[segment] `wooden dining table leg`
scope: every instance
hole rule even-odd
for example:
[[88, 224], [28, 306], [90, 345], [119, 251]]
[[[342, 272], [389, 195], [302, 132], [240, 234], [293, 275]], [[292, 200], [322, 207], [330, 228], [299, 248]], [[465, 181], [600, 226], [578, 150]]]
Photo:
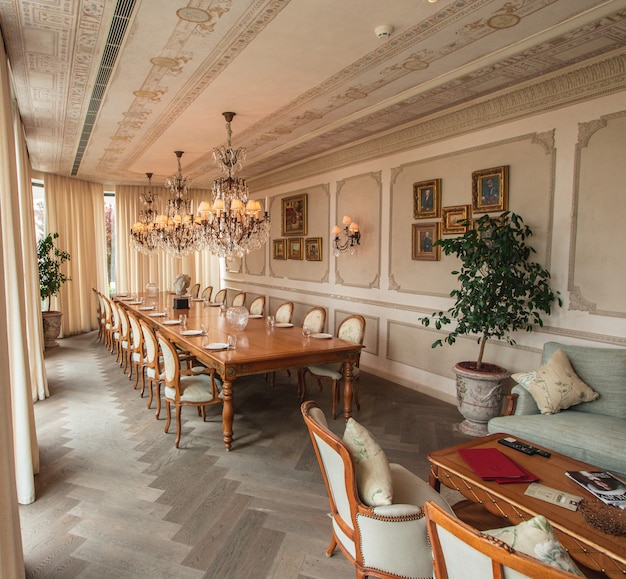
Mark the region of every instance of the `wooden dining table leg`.
[[222, 393], [223, 401], [222, 419], [223, 431], [223, 440], [227, 451], [230, 451], [233, 438], [233, 420], [234, 412], [232, 398], [233, 400], [233, 381], [229, 380], [224, 380]]
[[344, 390], [343, 394], [344, 408], [344, 418], [346, 422], [351, 416], [353, 392], [353, 362], [346, 360], [343, 362]]

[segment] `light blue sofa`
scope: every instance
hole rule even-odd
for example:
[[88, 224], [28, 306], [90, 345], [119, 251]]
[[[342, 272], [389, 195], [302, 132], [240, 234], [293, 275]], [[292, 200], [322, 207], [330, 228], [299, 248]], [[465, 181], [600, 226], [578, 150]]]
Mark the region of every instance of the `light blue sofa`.
[[557, 349], [561, 348], [567, 355], [575, 373], [601, 396], [595, 401], [576, 405], [553, 415], [540, 414], [536, 404], [529, 392], [518, 384], [511, 391], [519, 396], [513, 415], [493, 418], [488, 422], [489, 433], [501, 432], [517, 437], [607, 470], [626, 476], [626, 349], [598, 348], [566, 345], [548, 341], [543, 348], [542, 364], [546, 363]]

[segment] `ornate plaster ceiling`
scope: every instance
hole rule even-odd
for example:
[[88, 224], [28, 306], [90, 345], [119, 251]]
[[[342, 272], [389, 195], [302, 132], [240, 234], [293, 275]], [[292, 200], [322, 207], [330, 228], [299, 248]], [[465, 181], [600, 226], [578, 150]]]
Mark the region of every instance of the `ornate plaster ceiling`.
[[[224, 111], [235, 111], [232, 145], [247, 147], [248, 157], [243, 176], [261, 178], [281, 168], [359, 143], [524, 85], [615, 54], [626, 53], [626, 0], [407, 0], [180, 0], [0, 0], [0, 21], [34, 169], [107, 183], [146, 183], [145, 172], [154, 172], [153, 182], [176, 171], [175, 150], [183, 150], [183, 174], [192, 176], [196, 186], [208, 187], [217, 174], [210, 150], [226, 141]], [[373, 29], [387, 23], [395, 29], [389, 37], [378, 38]]]

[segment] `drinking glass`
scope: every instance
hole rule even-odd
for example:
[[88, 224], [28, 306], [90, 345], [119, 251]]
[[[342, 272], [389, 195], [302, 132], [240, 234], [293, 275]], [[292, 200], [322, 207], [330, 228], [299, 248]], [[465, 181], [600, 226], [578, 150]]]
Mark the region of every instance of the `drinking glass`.
[[179, 317], [179, 321], [183, 329], [186, 328], [187, 324], [187, 315], [185, 314], [180, 314]]
[[303, 327], [302, 330], [302, 334], [306, 339], [310, 338], [312, 331], [309, 327]]
[[237, 346], [237, 337], [238, 336], [230, 334], [232, 335], [228, 335], [227, 341], [228, 343], [228, 348], [232, 350], [235, 350]]
[[202, 323], [201, 322], [200, 327], [201, 331], [203, 336], [208, 336], [208, 324]]
[[269, 329], [273, 328], [275, 324], [275, 317], [272, 315], [268, 315], [266, 318], [266, 324]]

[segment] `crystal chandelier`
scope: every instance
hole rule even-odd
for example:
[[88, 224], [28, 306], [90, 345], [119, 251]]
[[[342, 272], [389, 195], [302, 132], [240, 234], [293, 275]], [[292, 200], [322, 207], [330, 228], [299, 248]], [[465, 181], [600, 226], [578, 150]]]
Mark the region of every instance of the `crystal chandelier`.
[[[176, 257], [183, 257], [204, 248], [206, 244], [203, 242], [199, 224], [193, 219], [192, 208], [192, 201], [187, 197], [188, 189], [191, 184], [191, 179], [182, 175], [181, 160], [183, 151], [176, 151], [178, 173], [167, 178], [164, 185], [170, 190], [172, 197], [165, 202], [163, 214], [152, 208], [157, 195], [150, 192], [141, 196], [148, 209], [141, 212], [139, 221], [132, 226], [131, 233], [131, 245], [139, 251], [148, 255], [158, 252], [164, 252]], [[152, 172], [149, 176], [150, 183]]]
[[[140, 252], [150, 255], [155, 252], [165, 252], [176, 257], [182, 257], [207, 248], [214, 255], [227, 258], [240, 257], [259, 248], [267, 241], [270, 225], [269, 214], [258, 201], [249, 199], [249, 192], [245, 179], [233, 175], [242, 168], [246, 152], [243, 148], [233, 149], [231, 143], [232, 131], [230, 126], [235, 113], [226, 111], [227, 145], [213, 149], [213, 158], [225, 175], [213, 181], [212, 202], [202, 201], [199, 206], [197, 216], [193, 215], [192, 202], [187, 193], [192, 180], [183, 176], [181, 166], [182, 151], [176, 151], [178, 166], [177, 174], [166, 179], [165, 184], [172, 196], [166, 201], [163, 213], [159, 214], [153, 205], [157, 196], [150, 191], [140, 197], [147, 209], [140, 211], [139, 219], [131, 228], [131, 245]], [[152, 174], [147, 174], [150, 182]]]
[[148, 172], [146, 175], [148, 179], [148, 191], [140, 194], [140, 198], [143, 204], [144, 208], [139, 211], [138, 221], [132, 226], [130, 238], [131, 246], [138, 251], [144, 254], [149, 255], [157, 249], [157, 238], [152, 234], [157, 221], [157, 217], [156, 200], [159, 194], [152, 190], [151, 180], [154, 173]]
[[236, 113], [224, 111], [223, 115], [226, 119], [227, 145], [213, 149], [213, 159], [226, 175], [213, 181], [212, 206], [207, 202], [201, 203], [199, 208], [200, 222], [204, 240], [210, 252], [217, 256], [227, 258], [240, 257], [259, 248], [267, 241], [270, 227], [270, 220], [267, 206], [261, 217], [262, 207], [259, 201], [249, 199], [249, 192], [245, 179], [234, 176], [236, 172], [242, 169], [246, 154], [245, 148], [233, 149], [231, 142], [232, 134], [231, 123]]

